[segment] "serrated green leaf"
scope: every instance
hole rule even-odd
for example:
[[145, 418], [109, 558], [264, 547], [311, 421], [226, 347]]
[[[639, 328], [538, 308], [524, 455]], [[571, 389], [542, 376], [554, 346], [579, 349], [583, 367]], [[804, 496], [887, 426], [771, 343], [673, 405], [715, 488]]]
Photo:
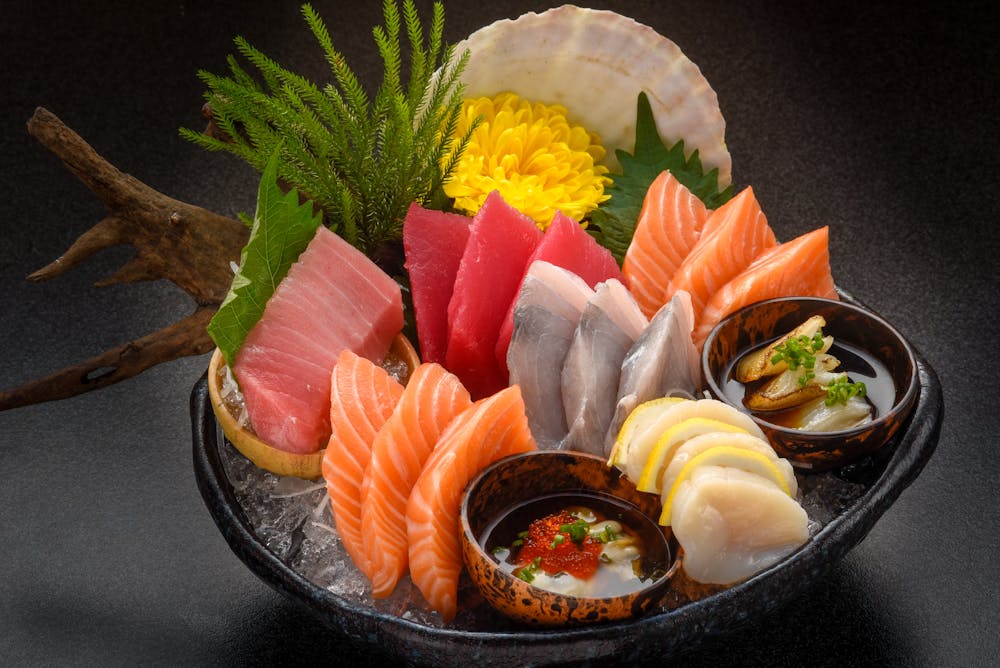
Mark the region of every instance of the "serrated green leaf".
[[259, 184], [256, 210], [249, 239], [241, 254], [241, 262], [229, 292], [207, 327], [207, 331], [222, 353], [227, 363], [231, 366], [250, 329], [260, 320], [266, 304], [289, 269], [313, 238], [322, 220], [322, 215], [314, 214], [311, 202], [301, 204], [298, 192], [294, 188], [284, 194], [278, 184], [277, 171], [280, 145], [268, 161]]
[[668, 148], [659, 135], [648, 98], [644, 92], [638, 95], [636, 118], [636, 137], [634, 155], [620, 149], [615, 152], [622, 166], [622, 174], [613, 177], [613, 185], [607, 190], [611, 197], [592, 213], [588, 229], [598, 242], [610, 250], [621, 265], [630, 244], [646, 193], [652, 183], [662, 171], [668, 170], [711, 209], [718, 208], [732, 197], [732, 185], [720, 190], [718, 184], [718, 168], [704, 173], [697, 149], [689, 158], [685, 158], [683, 138], [678, 140]]

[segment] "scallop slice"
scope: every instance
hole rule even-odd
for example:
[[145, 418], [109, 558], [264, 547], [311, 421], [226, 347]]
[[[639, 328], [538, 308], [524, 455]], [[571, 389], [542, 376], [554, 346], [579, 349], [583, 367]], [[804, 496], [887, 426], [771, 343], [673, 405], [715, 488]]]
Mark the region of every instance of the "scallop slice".
[[674, 500], [679, 489], [701, 466], [720, 466], [738, 469], [755, 474], [769, 481], [789, 497], [794, 498], [792, 490], [786, 477], [775, 463], [768, 456], [755, 451], [724, 445], [720, 445], [704, 451], [687, 462], [681, 469], [671, 486], [661, 491], [662, 507], [659, 523], [665, 526], [671, 524]]
[[684, 552], [682, 564], [688, 576], [697, 582], [727, 585], [743, 580], [773, 565], [793, 552], [808, 540], [808, 517], [798, 503], [765, 478], [736, 468], [704, 465], [700, 467], [678, 488], [674, 502], [672, 528]]
[[[685, 420], [668, 428], [658, 439], [636, 483], [637, 490], [641, 491], [660, 494], [662, 490], [663, 474], [668, 465], [674, 461], [678, 449], [690, 440], [700, 436], [710, 436], [716, 434], [743, 434], [749, 436], [745, 430], [722, 421], [701, 417], [694, 417]], [[757, 442], [764, 443], [755, 437], [749, 437]]]
[[713, 448], [724, 446], [754, 451], [767, 457], [782, 475], [792, 497], [796, 496], [798, 490], [793, 468], [788, 460], [779, 457], [769, 442], [746, 433], [729, 433], [717, 431], [692, 437], [677, 446], [663, 467], [659, 482], [661, 490], [670, 490], [686, 464], [695, 457]]
[[698, 68], [676, 44], [649, 27], [614, 12], [566, 5], [539, 13], [529, 12], [514, 20], [504, 19], [479, 29], [455, 47], [458, 55], [468, 48], [470, 57], [462, 76], [466, 97], [492, 96], [509, 90], [531, 101], [565, 106], [569, 120], [599, 135], [607, 152], [603, 163], [613, 171], [621, 170], [614, 150], [634, 151], [636, 103], [639, 92], [647, 92], [661, 139], [669, 145], [683, 138], [687, 157], [696, 149], [706, 171], [717, 167], [720, 189], [731, 184], [731, 159], [725, 143], [725, 125], [716, 94]]

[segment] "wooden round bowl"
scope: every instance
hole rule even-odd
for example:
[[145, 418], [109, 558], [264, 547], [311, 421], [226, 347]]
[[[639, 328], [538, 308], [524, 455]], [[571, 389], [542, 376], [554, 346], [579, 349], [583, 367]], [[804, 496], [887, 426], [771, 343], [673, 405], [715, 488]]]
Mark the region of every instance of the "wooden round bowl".
[[[318, 480], [322, 473], [321, 468], [325, 450], [304, 454], [297, 454], [278, 449], [262, 440], [249, 428], [240, 425], [234, 408], [222, 399], [221, 390], [225, 368], [225, 362], [220, 350], [216, 349], [210, 361], [208, 373], [208, 389], [213, 410], [224, 435], [235, 448], [260, 468], [279, 475]], [[407, 337], [399, 333], [394, 340], [386, 357], [386, 363], [402, 363], [408, 371], [404, 382], [420, 362], [417, 352]]]

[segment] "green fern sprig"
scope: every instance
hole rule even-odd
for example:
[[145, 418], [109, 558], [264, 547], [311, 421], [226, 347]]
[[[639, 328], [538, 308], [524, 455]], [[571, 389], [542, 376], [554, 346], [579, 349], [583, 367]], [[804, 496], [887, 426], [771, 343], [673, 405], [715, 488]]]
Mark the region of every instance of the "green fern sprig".
[[[331, 69], [331, 81], [321, 86], [285, 68], [240, 37], [234, 39], [239, 57], [254, 68], [260, 80], [251, 75], [236, 56], [228, 56], [229, 73], [225, 77], [200, 70], [198, 75], [207, 87], [205, 97], [224, 139], [182, 127], [183, 137], [209, 150], [231, 152], [262, 172], [275, 149], [279, 150], [278, 177], [312, 200], [323, 213], [325, 224], [371, 257], [401, 238], [403, 218], [411, 202], [426, 204], [447, 201], [441, 189], [469, 140], [471, 130], [461, 137], [454, 137], [462, 107], [461, 75], [469, 54], [456, 57], [453, 48], [443, 46], [444, 9], [436, 2], [426, 31], [412, 0], [404, 0], [401, 12], [396, 0], [383, 0], [384, 25], [373, 28], [373, 36], [384, 66], [383, 81], [371, 98], [334, 44], [325, 23], [308, 3], [302, 7], [302, 15]], [[405, 33], [409, 61], [404, 65], [402, 42]]]

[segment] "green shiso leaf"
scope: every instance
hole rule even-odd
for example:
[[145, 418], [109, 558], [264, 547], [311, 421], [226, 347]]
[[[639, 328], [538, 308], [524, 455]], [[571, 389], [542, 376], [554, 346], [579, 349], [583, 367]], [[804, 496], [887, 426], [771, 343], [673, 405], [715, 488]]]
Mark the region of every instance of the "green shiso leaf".
[[250, 329], [259, 321], [266, 304], [289, 269], [313, 238], [322, 221], [322, 214], [314, 213], [312, 202], [300, 203], [300, 195], [294, 188], [286, 193], [279, 188], [277, 173], [279, 151], [277, 149], [266, 164], [258, 189], [257, 206], [248, 243], [242, 250], [240, 266], [227, 296], [207, 327], [207, 331], [222, 353], [227, 364], [231, 366]]
[[718, 208], [732, 197], [732, 186], [719, 190], [717, 168], [705, 173], [696, 149], [689, 158], [685, 158], [684, 142], [680, 139], [668, 148], [659, 135], [648, 98], [644, 92], [638, 95], [634, 155], [620, 149], [615, 152], [622, 166], [622, 174], [613, 177], [614, 183], [608, 190], [611, 197], [591, 214], [591, 224], [588, 229], [598, 242], [610, 250], [620, 265], [631, 241], [647, 190], [661, 172], [668, 170], [711, 209]]

